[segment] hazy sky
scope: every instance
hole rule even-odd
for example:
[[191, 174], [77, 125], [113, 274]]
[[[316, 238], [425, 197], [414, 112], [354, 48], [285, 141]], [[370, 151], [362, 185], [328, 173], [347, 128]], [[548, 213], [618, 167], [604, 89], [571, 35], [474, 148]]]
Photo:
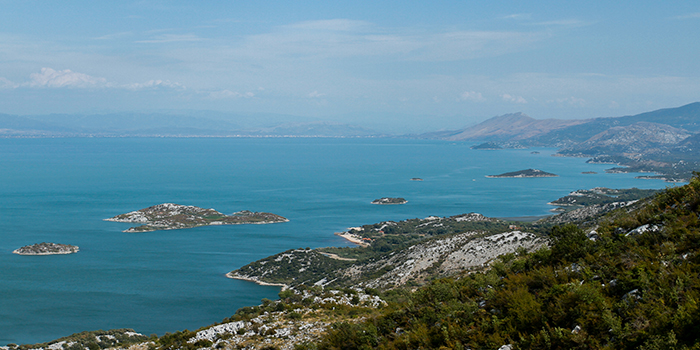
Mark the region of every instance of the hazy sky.
[[366, 124], [385, 122], [452, 127], [468, 125], [496, 115], [520, 111], [536, 118], [583, 118], [634, 114], [659, 108], [674, 107], [700, 100], [700, 1], [362, 1], [60, 1], [0, 0], [0, 113], [27, 114], [173, 110], [211, 110], [244, 113], [279, 113]]

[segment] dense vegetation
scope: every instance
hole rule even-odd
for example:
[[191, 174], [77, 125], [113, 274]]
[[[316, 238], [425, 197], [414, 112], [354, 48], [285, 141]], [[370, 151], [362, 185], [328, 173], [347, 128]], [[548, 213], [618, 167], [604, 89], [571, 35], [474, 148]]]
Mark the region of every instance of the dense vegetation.
[[560, 206], [561, 211], [567, 211], [586, 206], [606, 204], [617, 202], [623, 202], [632, 201], [647, 197], [659, 192], [661, 190], [651, 189], [639, 189], [637, 188], [623, 189], [596, 188], [589, 190], [578, 190], [568, 195], [551, 202], [549, 204]]
[[317, 347], [321, 349], [357, 349], [361, 348], [404, 349], [417, 348], [496, 349], [505, 344], [513, 344], [514, 348], [541, 349], [700, 349], [700, 254], [700, 221], [698, 217], [700, 202], [700, 180], [696, 175], [687, 186], [668, 189], [639, 210], [628, 212], [623, 209], [611, 213], [601, 221], [593, 234], [573, 225], [558, 226], [551, 230], [552, 247], [528, 254], [522, 252], [501, 257], [488, 272], [471, 274], [455, 279], [440, 279], [413, 293], [404, 292], [379, 316], [370, 318], [362, 323], [337, 323]]

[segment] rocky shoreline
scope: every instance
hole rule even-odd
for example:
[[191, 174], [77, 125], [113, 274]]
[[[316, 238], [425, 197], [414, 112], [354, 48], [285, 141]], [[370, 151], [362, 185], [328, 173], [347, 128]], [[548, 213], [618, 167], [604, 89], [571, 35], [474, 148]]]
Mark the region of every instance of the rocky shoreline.
[[255, 277], [246, 276], [238, 274], [232, 271], [233, 272], [226, 273], [226, 277], [232, 279], [242, 280], [256, 283], [257, 284], [263, 286], [277, 286], [282, 287], [282, 290], [285, 290], [289, 288], [289, 286], [285, 284], [281, 283], [270, 283], [262, 281], [259, 278]]

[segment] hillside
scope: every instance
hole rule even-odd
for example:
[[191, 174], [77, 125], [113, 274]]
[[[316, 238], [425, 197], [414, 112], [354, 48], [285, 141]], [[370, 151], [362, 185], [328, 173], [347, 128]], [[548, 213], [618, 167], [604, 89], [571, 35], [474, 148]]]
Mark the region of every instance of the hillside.
[[692, 135], [688, 131], [672, 127], [668, 125], [648, 122], [638, 122], [633, 124], [625, 126], [618, 126], [610, 128], [589, 138], [588, 140], [560, 150], [558, 153], [564, 155], [593, 157], [602, 154], [619, 154], [632, 158], [637, 157], [641, 154], [648, 155], [663, 153], [670, 146], [674, 146], [679, 144]]
[[[465, 275], [457, 279], [440, 279], [393, 304], [380, 315], [360, 324], [337, 327], [325, 336], [319, 348], [333, 349], [349, 343], [385, 349], [402, 348], [453, 348], [496, 349], [507, 344], [520, 349], [700, 349], [700, 314], [697, 303], [700, 297], [700, 222], [698, 215], [700, 208], [700, 179], [694, 177], [688, 185], [668, 190], [636, 209], [622, 208], [600, 218], [591, 226], [564, 225], [553, 228], [550, 234], [553, 246], [528, 254], [510, 254], [502, 256], [486, 273]], [[369, 338], [357, 338], [368, 332], [374, 335]]]

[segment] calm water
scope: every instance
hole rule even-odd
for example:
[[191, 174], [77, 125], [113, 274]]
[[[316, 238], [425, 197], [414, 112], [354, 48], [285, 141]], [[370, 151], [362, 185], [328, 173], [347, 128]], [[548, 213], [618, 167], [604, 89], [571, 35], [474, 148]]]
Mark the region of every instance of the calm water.
[[[664, 188], [667, 184], [654, 180], [636, 180], [632, 174], [604, 174], [605, 165], [585, 164], [585, 159], [551, 157], [552, 149], [539, 149], [540, 154], [531, 154], [531, 150], [478, 151], [469, 149], [470, 144], [392, 139], [209, 139], [81, 138], [77, 139], [0, 139], [0, 344], [44, 342], [84, 330], [131, 328], [145, 334], [160, 334], [185, 329], [195, 329], [232, 315], [238, 307], [258, 304], [261, 298], [276, 298], [279, 289], [225, 278], [223, 274], [258, 259], [291, 248], [348, 245], [333, 234], [348, 227], [382, 221], [475, 212], [498, 217], [548, 215], [548, 202], [577, 189], [601, 186], [619, 188]], [[184, 230], [143, 233], [122, 233], [130, 224], [106, 222], [101, 219], [165, 202], [213, 208], [227, 214], [240, 210], [269, 211], [291, 219], [286, 224], [205, 227]], [[79, 254], [48, 256], [20, 256], [10, 253], [21, 246], [47, 241], [81, 246]], [[483, 176], [528, 168], [536, 168], [561, 175], [556, 178], [528, 179], [488, 179]], [[410, 200], [405, 206], [378, 206], [369, 204], [374, 198], [399, 196]], [[581, 171], [598, 171], [597, 175], [582, 175]], [[424, 178], [423, 182], [409, 181], [412, 177]]]

